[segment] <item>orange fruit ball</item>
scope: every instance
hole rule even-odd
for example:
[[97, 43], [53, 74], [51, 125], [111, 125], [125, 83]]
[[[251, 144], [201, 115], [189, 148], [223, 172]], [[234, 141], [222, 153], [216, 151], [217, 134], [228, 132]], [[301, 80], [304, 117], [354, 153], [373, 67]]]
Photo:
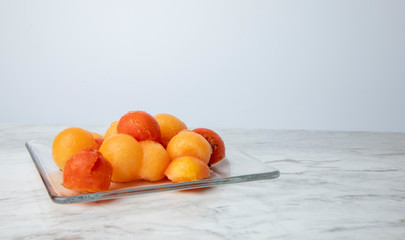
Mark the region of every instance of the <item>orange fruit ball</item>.
[[115, 121], [111, 123], [109, 127], [106, 131], [104, 135], [104, 139], [105, 139], [112, 135], [117, 134], [117, 127], [118, 121]]
[[124, 134], [115, 134], [105, 139], [101, 146], [99, 150], [103, 155], [111, 164], [114, 170], [112, 176], [112, 181], [119, 182], [128, 182], [140, 179], [139, 172], [142, 164], [143, 152], [142, 147], [138, 141], [137, 141], [131, 136]]
[[193, 132], [195, 132], [199, 134], [205, 138], [210, 144], [213, 150], [208, 165], [212, 165], [220, 161], [225, 158], [225, 146], [224, 142], [220, 136], [217, 133], [210, 129], [202, 128], [198, 128], [193, 130]]
[[174, 159], [183, 156], [191, 156], [199, 159], [206, 164], [208, 164], [210, 157], [212, 153], [212, 148], [208, 141], [203, 137], [201, 135], [191, 131], [185, 130], [187, 131], [182, 131], [172, 138], [169, 142], [166, 149], [171, 159]]
[[205, 163], [198, 159], [190, 156], [185, 156], [174, 159], [171, 162], [167, 168], [164, 173], [167, 177], [169, 179], [173, 182], [177, 183], [178, 182], [184, 182], [201, 180], [210, 176], [210, 171], [209, 167]]
[[56, 136], [53, 142], [52, 147], [52, 153], [53, 159], [56, 164], [59, 168], [63, 170], [67, 160], [77, 153], [87, 148], [94, 149], [98, 149], [98, 145], [90, 132], [81, 128], [72, 127], [63, 130]]
[[121, 117], [117, 125], [117, 132], [127, 134], [133, 137], [138, 141], [150, 140], [155, 141], [160, 141], [161, 136], [160, 129], [158, 123], [155, 118], [149, 114], [143, 111], [131, 111]]
[[82, 191], [95, 192], [108, 190], [110, 185], [113, 169], [112, 165], [107, 161], [99, 151], [89, 149], [77, 153], [72, 156], [66, 163], [63, 173], [63, 186], [69, 189]]
[[98, 138], [103, 138], [103, 136], [95, 132], [90, 132], [95, 139]]
[[186, 124], [176, 117], [170, 114], [164, 113], [159, 113], [154, 116], [154, 117], [157, 121], [159, 125], [161, 133], [161, 142], [164, 147], [167, 147], [168, 142], [172, 139], [171, 138], [178, 134], [181, 130], [187, 129], [187, 128]]
[[171, 160], [166, 150], [160, 143], [153, 141], [148, 140], [146, 141], [141, 141], [140, 143], [142, 147], [143, 151], [143, 160], [142, 165], [140, 171], [140, 177], [145, 180], [152, 181], [157, 181], [162, 179], [165, 177], [164, 172]]

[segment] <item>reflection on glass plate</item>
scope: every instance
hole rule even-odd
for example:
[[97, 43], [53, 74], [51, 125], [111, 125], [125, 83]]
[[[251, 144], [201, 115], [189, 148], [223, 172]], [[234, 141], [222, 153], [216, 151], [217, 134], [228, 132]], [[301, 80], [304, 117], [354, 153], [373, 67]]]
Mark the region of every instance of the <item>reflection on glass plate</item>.
[[62, 173], [53, 161], [51, 151], [51, 144], [35, 140], [26, 142], [26, 146], [50, 196], [55, 203], [67, 204], [72, 203], [95, 201], [118, 198], [132, 195], [173, 190], [179, 190], [199, 188], [210, 187], [226, 184], [244, 182], [277, 178], [280, 174], [279, 171], [258, 160], [252, 158], [235, 149], [227, 147], [227, 158], [211, 167], [211, 174], [210, 178], [198, 181], [179, 183], [173, 183], [168, 180], [164, 180], [156, 182], [139, 181], [128, 183], [112, 183], [108, 191], [93, 193], [80, 192], [67, 189], [62, 186]]

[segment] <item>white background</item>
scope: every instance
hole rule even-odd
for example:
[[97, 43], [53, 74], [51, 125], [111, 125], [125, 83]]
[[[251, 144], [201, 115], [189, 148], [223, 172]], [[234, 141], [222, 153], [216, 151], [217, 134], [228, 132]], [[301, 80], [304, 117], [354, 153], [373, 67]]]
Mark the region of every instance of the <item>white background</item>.
[[110, 1], [34, 1], [0, 0], [0, 122], [55, 124], [109, 124], [130, 110], [144, 110], [152, 114], [167, 112], [176, 115], [191, 127], [297, 129], [367, 131], [405, 131], [405, 1], [342, 0], [298, 1], [217, 0], [157, 1], [118, 0]]

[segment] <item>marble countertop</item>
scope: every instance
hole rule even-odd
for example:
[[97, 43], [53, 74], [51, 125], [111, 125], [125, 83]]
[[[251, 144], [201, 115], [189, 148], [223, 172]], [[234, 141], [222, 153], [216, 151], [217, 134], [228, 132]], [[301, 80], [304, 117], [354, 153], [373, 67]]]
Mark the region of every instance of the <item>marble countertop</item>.
[[[340, 132], [228, 129], [218, 130], [226, 143], [239, 148], [246, 154], [258, 159], [280, 170], [281, 176], [277, 179], [227, 185], [201, 190], [164, 192], [133, 196], [117, 200], [65, 205], [56, 204], [51, 201], [24, 145], [26, 141], [32, 139], [49, 140], [67, 126], [0, 124], [0, 234], [0, 239], [199, 239], [403, 239], [405, 235], [405, 133]], [[80, 127], [103, 133], [104, 128], [94, 126]]]

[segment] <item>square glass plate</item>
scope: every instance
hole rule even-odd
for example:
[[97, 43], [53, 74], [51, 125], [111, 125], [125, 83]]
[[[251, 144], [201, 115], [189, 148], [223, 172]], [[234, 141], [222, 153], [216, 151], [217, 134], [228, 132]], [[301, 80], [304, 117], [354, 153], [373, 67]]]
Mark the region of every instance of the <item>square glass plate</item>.
[[174, 190], [180, 190], [210, 187], [226, 184], [253, 181], [278, 178], [280, 174], [279, 171], [256, 159], [250, 157], [242, 152], [227, 146], [227, 157], [223, 160], [211, 167], [211, 177], [198, 181], [185, 182], [181, 183], [173, 183], [167, 179], [158, 182], [138, 181], [127, 183], [111, 183], [109, 190], [101, 192], [91, 193], [75, 191], [64, 188], [62, 184], [63, 174], [54, 163], [51, 152], [51, 143], [47, 143], [36, 140], [26, 142], [26, 146], [37, 169], [48, 193], [51, 199], [56, 203], [65, 204], [104, 200], [125, 197], [133, 195]]

